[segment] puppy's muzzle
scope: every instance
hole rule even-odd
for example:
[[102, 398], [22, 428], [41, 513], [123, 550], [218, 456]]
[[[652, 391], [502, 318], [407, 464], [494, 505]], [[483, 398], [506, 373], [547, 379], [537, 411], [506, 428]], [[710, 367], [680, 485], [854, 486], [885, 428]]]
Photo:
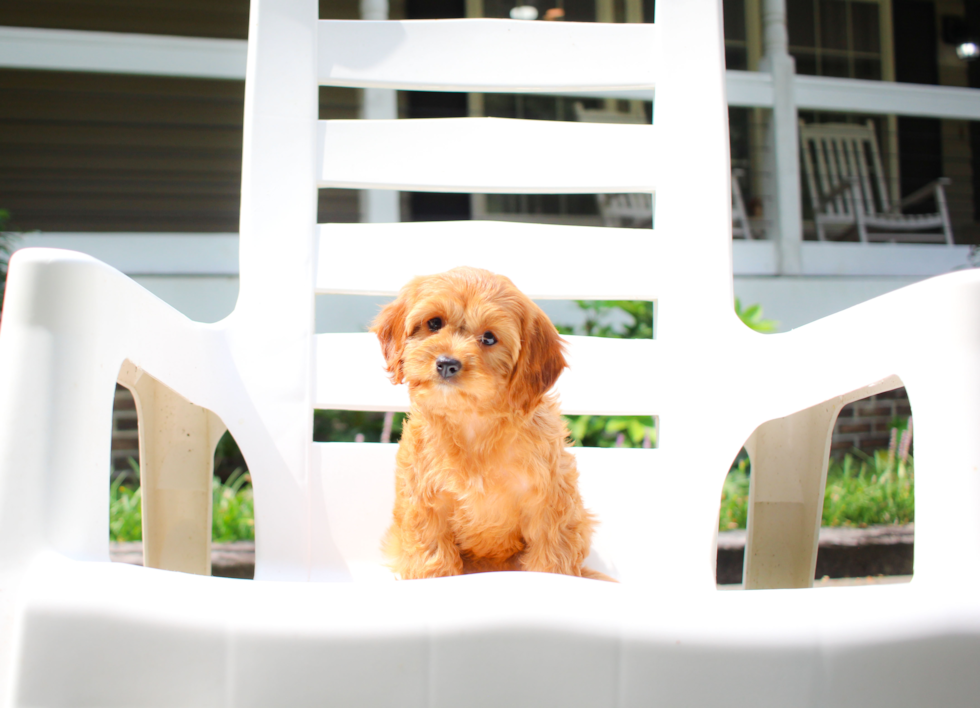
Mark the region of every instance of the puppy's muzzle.
[[441, 378], [445, 379], [449, 379], [458, 374], [461, 369], [461, 362], [457, 359], [446, 356], [440, 356], [436, 361], [436, 369]]

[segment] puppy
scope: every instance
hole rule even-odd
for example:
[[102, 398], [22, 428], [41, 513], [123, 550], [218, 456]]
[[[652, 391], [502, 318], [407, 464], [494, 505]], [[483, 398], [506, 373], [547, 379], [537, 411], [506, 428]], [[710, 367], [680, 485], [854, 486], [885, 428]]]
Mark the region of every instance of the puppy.
[[582, 565], [589, 552], [595, 520], [583, 505], [577, 486], [575, 458], [565, 450], [567, 433], [555, 395], [547, 393], [566, 366], [561, 338], [547, 316], [507, 278], [476, 268], [457, 268], [445, 273], [413, 279], [380, 313], [370, 329], [378, 336], [393, 384], [408, 383], [412, 407], [398, 449], [394, 519], [383, 544], [392, 567], [403, 580], [498, 570], [525, 570], [610, 579]]

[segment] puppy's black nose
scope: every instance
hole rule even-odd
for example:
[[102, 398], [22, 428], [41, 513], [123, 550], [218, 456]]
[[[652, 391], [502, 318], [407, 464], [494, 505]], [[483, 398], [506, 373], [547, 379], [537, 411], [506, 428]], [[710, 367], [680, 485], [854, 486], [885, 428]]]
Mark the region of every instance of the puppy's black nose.
[[461, 370], [461, 362], [457, 359], [446, 356], [440, 356], [436, 362], [436, 367], [439, 374], [443, 379], [448, 379], [456, 375]]

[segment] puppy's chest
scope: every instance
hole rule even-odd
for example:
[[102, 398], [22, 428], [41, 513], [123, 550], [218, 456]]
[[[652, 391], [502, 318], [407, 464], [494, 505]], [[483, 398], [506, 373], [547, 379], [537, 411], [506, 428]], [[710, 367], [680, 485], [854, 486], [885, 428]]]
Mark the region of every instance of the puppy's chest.
[[520, 536], [520, 522], [522, 508], [529, 503], [534, 495], [526, 473], [517, 466], [509, 465], [487, 468], [458, 479], [449, 492], [453, 498], [454, 506], [452, 517], [458, 533], [462, 536], [473, 534], [489, 534], [509, 537]]

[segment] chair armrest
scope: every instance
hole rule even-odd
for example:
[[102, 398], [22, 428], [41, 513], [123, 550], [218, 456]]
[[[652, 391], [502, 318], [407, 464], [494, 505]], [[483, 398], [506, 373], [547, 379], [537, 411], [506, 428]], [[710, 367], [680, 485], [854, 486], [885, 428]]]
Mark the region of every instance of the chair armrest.
[[0, 337], [0, 567], [25, 559], [45, 547], [79, 559], [108, 559], [108, 472], [113, 394], [122, 363], [130, 359], [194, 402], [215, 411], [217, 392], [207, 390], [214, 371], [235, 371], [230, 358], [224, 355], [222, 326], [194, 323], [112, 267], [83, 254], [55, 249], [22, 249], [11, 260]]
[[[980, 425], [980, 379], [975, 370], [980, 351], [980, 271], [971, 269], [935, 277], [886, 294], [783, 334], [765, 336], [778, 338], [765, 358], [756, 355], [758, 369], [744, 364], [739, 374], [758, 382], [769, 376], [770, 386], [780, 390], [780, 408], [767, 413], [771, 420], [815, 405], [832, 404], [840, 397], [863, 389], [897, 375], [909, 390], [915, 418], [916, 462], [922, 464], [921, 477], [930, 481], [915, 489], [916, 535], [916, 578], [923, 580], [954, 576], [962, 571], [962, 559], [980, 551], [980, 495], [976, 495], [976, 471], [980, 466], [980, 449], [974, 432]], [[834, 359], [842, 341], [876, 341], [909, 327], [915, 334], [897, 347], [871, 347], [849, 352], [847, 359]]]
[[901, 213], [901, 210], [910, 205], [923, 201], [928, 198], [934, 196], [936, 192], [951, 184], [951, 179], [942, 177], [932, 181], [901, 200], [900, 202], [891, 209], [891, 213]]

